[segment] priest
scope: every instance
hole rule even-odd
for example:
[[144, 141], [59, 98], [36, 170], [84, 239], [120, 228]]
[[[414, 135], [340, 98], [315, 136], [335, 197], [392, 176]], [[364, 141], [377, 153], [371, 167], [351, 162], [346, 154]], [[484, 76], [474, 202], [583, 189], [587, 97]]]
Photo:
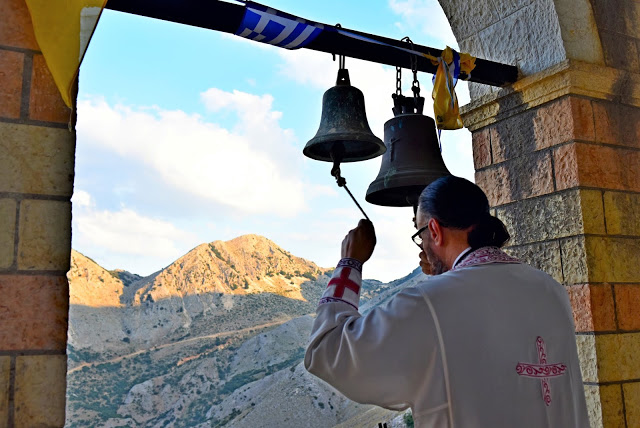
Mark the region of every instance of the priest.
[[465, 179], [449, 176], [437, 180], [422, 191], [416, 216], [417, 232], [411, 237], [420, 249], [420, 266], [430, 277], [416, 286], [403, 289], [384, 306], [376, 307], [363, 316], [358, 310], [363, 265], [372, 255], [376, 242], [373, 224], [363, 220], [347, 234], [342, 244], [342, 257], [319, 304], [304, 362], [308, 371], [332, 385], [352, 400], [396, 410], [411, 408], [416, 427], [543, 427], [586, 428], [589, 424], [575, 338], [572, 311], [565, 288], [548, 275], [508, 255], [500, 249], [510, 237], [504, 224], [490, 213], [487, 197], [479, 187]]

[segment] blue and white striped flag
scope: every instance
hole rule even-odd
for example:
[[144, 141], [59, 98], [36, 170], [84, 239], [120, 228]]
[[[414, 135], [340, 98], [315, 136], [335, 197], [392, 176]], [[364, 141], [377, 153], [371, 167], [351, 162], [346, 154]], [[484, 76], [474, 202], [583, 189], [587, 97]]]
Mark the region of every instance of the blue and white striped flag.
[[267, 43], [280, 47], [288, 49], [297, 49], [305, 46], [316, 38], [324, 28], [323, 24], [310, 21], [252, 2], [246, 2], [246, 10], [242, 21], [238, 29], [235, 34], [241, 37], [260, 42]]

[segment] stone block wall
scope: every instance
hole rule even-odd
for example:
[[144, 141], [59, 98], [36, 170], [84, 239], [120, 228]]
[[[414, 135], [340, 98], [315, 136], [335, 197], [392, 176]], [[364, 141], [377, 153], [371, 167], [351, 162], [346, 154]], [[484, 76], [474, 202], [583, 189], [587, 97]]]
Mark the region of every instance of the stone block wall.
[[64, 423], [66, 383], [66, 344], [69, 295], [66, 274], [70, 264], [71, 212], [70, 199], [73, 187], [75, 133], [70, 131], [70, 109], [63, 103], [36, 42], [25, 0], [0, 0], [0, 327], [0, 426], [15, 427], [61, 427]]
[[630, 71], [637, 73], [640, 72], [640, 47], [638, 43], [640, 39], [640, 3], [635, 0], [616, 0], [615, 4], [606, 0], [590, 0], [591, 2], [596, 22], [604, 53], [604, 59], [607, 66]]
[[488, 193], [495, 213], [509, 224], [513, 238], [509, 245], [510, 252], [549, 273], [566, 287], [571, 300], [592, 427], [640, 427], [640, 313], [637, 309], [640, 302], [640, 71], [640, 1], [622, 0], [613, 3], [606, 0], [477, 0], [472, 9], [487, 9], [477, 16], [459, 11], [464, 9], [465, 0], [440, 0], [462, 49], [484, 58], [519, 66], [520, 79], [508, 88], [489, 88], [483, 85], [470, 85], [472, 103], [463, 108], [464, 124], [472, 131], [476, 180]]
[[529, 77], [490, 101], [466, 109], [465, 124], [473, 130], [473, 149], [477, 183], [486, 191], [496, 215], [506, 223], [512, 236], [508, 246], [509, 252], [550, 274], [567, 288], [573, 308], [580, 356], [592, 427], [640, 426], [640, 264], [640, 105], [621, 103], [614, 94], [617, 89], [614, 81], [600, 88], [593, 83], [594, 77], [612, 74], [607, 67], [593, 67], [569, 61], [551, 72]]

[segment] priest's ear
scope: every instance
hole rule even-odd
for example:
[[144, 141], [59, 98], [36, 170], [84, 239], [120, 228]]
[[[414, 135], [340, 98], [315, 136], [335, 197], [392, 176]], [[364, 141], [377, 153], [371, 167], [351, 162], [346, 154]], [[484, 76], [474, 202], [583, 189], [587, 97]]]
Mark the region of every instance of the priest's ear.
[[430, 235], [430, 239], [434, 242], [434, 244], [438, 246], [442, 246], [444, 242], [443, 229], [442, 225], [433, 217], [428, 220], [428, 230]]

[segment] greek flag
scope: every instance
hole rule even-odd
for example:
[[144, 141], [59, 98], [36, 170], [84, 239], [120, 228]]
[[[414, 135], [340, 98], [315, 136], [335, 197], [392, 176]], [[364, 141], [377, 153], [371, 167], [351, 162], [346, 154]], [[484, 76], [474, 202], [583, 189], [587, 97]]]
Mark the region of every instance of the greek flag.
[[323, 24], [313, 22], [252, 2], [246, 2], [246, 10], [242, 21], [238, 29], [235, 34], [241, 37], [260, 42], [267, 43], [280, 47], [288, 49], [297, 49], [305, 46], [316, 38], [324, 28]]

